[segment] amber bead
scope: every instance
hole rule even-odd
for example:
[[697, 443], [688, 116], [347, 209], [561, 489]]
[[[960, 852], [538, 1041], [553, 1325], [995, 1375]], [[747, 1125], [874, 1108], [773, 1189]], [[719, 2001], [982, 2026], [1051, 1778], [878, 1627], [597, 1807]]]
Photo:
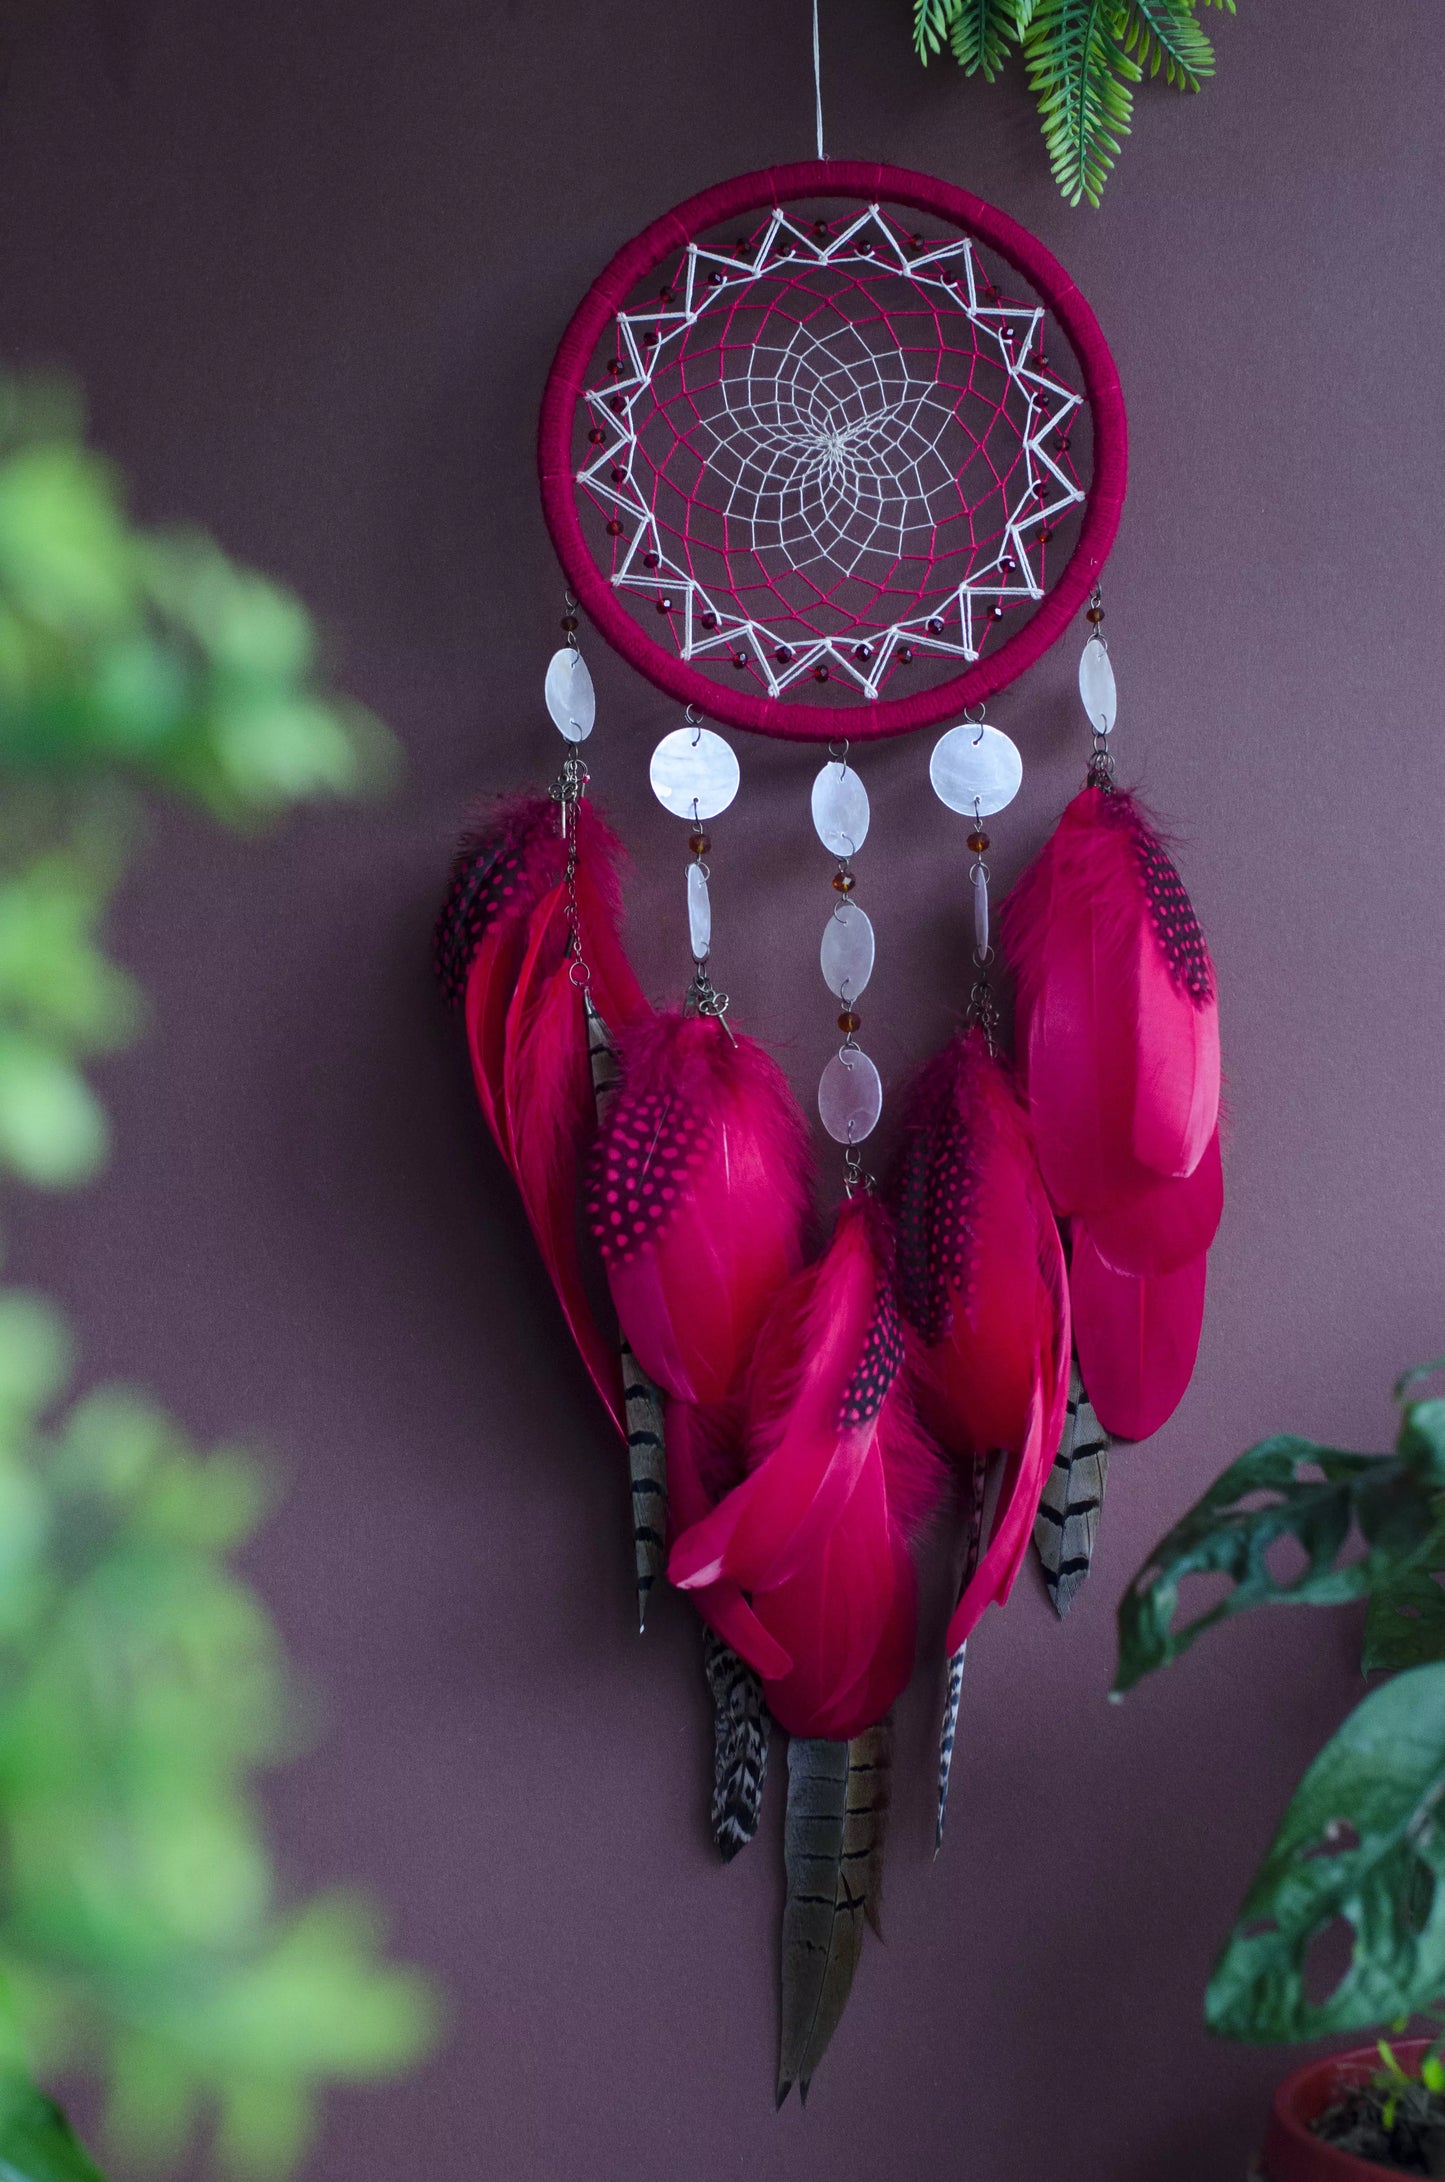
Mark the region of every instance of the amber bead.
[[855, 876], [850, 872], [845, 870], [841, 870], [834, 875], [832, 882], [833, 888], [841, 894], [848, 894], [853, 890], [856, 884]]
[[837, 1024], [840, 1031], [848, 1035], [855, 1033], [861, 1026], [861, 1017], [851, 1009], [846, 1009], [837, 1017]]
[[1102, 608], [1092, 606], [1087, 610], [1086, 618], [1089, 623], [1095, 625], [1101, 623], [1105, 615]]
[[984, 831], [976, 830], [967, 835], [967, 848], [976, 855], [980, 855], [987, 851], [990, 845], [990, 839]]
[[577, 617], [573, 614], [569, 613], [562, 618], [560, 626], [563, 633], [569, 634], [577, 631], [579, 625]]
[[691, 833], [689, 839], [689, 845], [692, 852], [695, 856], [701, 856], [707, 853], [711, 847], [710, 836], [699, 827]]

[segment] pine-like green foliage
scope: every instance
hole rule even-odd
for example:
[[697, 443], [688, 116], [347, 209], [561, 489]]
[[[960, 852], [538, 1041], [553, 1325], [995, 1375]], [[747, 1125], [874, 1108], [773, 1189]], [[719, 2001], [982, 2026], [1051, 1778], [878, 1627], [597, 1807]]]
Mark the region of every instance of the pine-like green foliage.
[[[34, 2088], [30, 2072], [87, 2069], [105, 2086], [109, 2134], [129, 2163], [178, 2160], [206, 2108], [217, 2116], [217, 2154], [230, 2169], [278, 2173], [296, 2161], [325, 2083], [404, 2067], [428, 2041], [431, 2003], [415, 1974], [384, 1966], [371, 1913], [342, 1895], [286, 1907], [278, 1898], [250, 1775], [288, 1753], [296, 1738], [282, 1648], [261, 1602], [228, 1565], [263, 1511], [258, 1474], [234, 1451], [203, 1456], [142, 1396], [109, 1391], [60, 1409], [72, 1343], [52, 1311], [13, 1290], [0, 1290], [0, 2182], [102, 2182], [62, 2117]], [[198, 538], [150, 533], [128, 522], [114, 473], [85, 443], [73, 398], [0, 378], [0, 1181], [50, 1188], [83, 1183], [105, 1158], [107, 1123], [82, 1064], [134, 1038], [144, 1018], [140, 992], [102, 948], [104, 915], [155, 796], [175, 797], [232, 826], [253, 825], [310, 802], [354, 795], [386, 773], [391, 745], [381, 725], [325, 687], [310, 619], [295, 599]]]
[[[1038, 100], [1045, 140], [1056, 181], [1068, 202], [1098, 205], [1105, 182], [1131, 126], [1134, 87], [1147, 73], [1183, 90], [1197, 91], [1214, 69], [1213, 48], [1195, 13], [1200, 0], [914, 0], [914, 45], [924, 64], [947, 44], [966, 73], [994, 81], [1014, 45], [1023, 47], [1030, 84]], [[1202, 0], [1233, 14], [1236, 0]]]

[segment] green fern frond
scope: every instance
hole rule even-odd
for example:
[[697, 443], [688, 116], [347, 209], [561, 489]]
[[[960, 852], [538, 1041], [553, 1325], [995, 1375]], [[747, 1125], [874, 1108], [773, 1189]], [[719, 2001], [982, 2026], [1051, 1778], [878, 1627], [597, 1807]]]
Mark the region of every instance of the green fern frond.
[[1214, 55], [1211, 42], [1192, 14], [1192, 0], [1125, 0], [1121, 43], [1153, 77], [1163, 70], [1169, 83], [1183, 90], [1199, 91], [1202, 78], [1214, 73]]
[[1132, 85], [1142, 79], [1142, 67], [1121, 41], [1123, 12], [1117, 0], [1038, 0], [1024, 44], [1029, 79], [1039, 103], [1045, 140], [1057, 186], [1072, 206], [1084, 198], [1097, 207], [1107, 176], [1121, 150], [1120, 139], [1129, 132], [1132, 109]]
[[959, 0], [951, 27], [950, 42], [954, 57], [969, 75], [980, 73], [990, 82], [997, 76], [1007, 56], [1011, 39], [1016, 35], [1016, 0]]
[[1014, 13], [1014, 22], [1015, 34], [1021, 41], [1030, 27], [1035, 11], [1037, 0], [1015, 0]]
[[926, 65], [931, 56], [939, 54], [949, 37], [964, 0], [914, 0], [914, 46], [919, 59]]
[[1236, 0], [1203, 0], [1203, 4], [1207, 6], [1215, 6], [1232, 15], [1237, 14]]

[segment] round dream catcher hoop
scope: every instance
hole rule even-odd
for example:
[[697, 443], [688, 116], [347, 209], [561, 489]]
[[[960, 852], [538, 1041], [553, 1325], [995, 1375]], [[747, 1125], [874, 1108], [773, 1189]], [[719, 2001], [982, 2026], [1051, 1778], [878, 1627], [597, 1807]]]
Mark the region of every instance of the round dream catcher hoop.
[[746, 175], [693, 196], [627, 243], [593, 285], [563, 337], [545, 391], [538, 439], [543, 510], [568, 581], [598, 628], [635, 668], [671, 695], [732, 726], [805, 740], [888, 736], [927, 726], [1004, 687], [1046, 651], [1091, 593], [1113, 542], [1125, 493], [1128, 437], [1118, 375], [1094, 314], [1062, 267], [1028, 231], [978, 198], [929, 177], [881, 165], [821, 160]]

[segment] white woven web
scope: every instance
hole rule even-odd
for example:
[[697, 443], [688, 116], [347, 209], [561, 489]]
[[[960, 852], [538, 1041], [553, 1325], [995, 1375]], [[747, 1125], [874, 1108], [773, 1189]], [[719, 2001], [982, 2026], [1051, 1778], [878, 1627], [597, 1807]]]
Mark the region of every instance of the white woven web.
[[702, 420], [699, 436], [711, 440], [711, 467], [730, 482], [722, 510], [748, 532], [753, 552], [782, 554], [795, 571], [821, 567], [852, 575], [876, 552], [897, 560], [926, 554], [930, 537], [957, 511], [956, 472], [942, 443], [956, 432], [957, 392], [911, 377], [906, 357], [871, 350], [856, 327], [842, 323], [822, 335], [801, 324], [782, 343], [766, 341], [747, 350], [743, 372], [719, 381], [720, 413]]
[[1043, 307], [1004, 299], [990, 283], [969, 237], [912, 245], [907, 230], [874, 204], [832, 233], [776, 210], [742, 258], [724, 245], [688, 244], [665, 298], [617, 313], [609, 378], [586, 393], [595, 446], [577, 476], [619, 535], [609, 576], [616, 588], [654, 595], [683, 659], [745, 662], [777, 697], [807, 675], [837, 672], [865, 697], [876, 698], [898, 652], [976, 660], [990, 619], [1044, 597], [1044, 541], [1086, 495], [1068, 455], [1068, 427], [1083, 398], [1042, 361]]

